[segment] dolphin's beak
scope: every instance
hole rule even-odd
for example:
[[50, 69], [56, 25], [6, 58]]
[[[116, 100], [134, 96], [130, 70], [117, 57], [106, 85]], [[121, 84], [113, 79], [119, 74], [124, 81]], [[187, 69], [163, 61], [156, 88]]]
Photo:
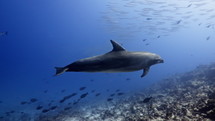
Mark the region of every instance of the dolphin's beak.
[[160, 63], [164, 63], [164, 61], [165, 60], [161, 59], [157, 62]]

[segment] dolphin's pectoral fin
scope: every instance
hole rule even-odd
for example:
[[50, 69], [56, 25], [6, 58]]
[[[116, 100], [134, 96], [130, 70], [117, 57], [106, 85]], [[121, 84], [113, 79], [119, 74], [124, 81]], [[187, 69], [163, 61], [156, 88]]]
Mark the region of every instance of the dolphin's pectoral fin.
[[117, 51], [125, 51], [125, 49], [116, 42], [112, 40], [110, 40], [112, 44], [113, 48], [112, 52]]
[[143, 77], [149, 72], [150, 68], [151, 67], [148, 67], [143, 69], [143, 74], [141, 75], [141, 79]]

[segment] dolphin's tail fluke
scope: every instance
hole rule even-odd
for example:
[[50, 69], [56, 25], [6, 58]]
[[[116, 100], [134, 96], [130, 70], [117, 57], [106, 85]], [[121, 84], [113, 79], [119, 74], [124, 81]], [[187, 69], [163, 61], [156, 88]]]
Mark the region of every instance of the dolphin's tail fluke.
[[59, 75], [63, 73], [68, 70], [68, 68], [60, 67], [55, 67], [56, 71], [56, 72], [55, 76]]

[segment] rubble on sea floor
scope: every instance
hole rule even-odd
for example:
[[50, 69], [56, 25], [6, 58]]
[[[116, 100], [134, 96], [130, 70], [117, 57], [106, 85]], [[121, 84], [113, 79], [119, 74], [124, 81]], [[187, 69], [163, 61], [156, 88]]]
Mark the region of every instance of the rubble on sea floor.
[[135, 93], [122, 95], [117, 99], [113, 98], [113, 96], [99, 103], [94, 105], [82, 105], [81, 103], [77, 105], [65, 107], [53, 108], [54, 110], [44, 113], [39, 113], [32, 115], [22, 112], [19, 117], [15, 117], [11, 116], [13, 112], [7, 112], [7, 117], [1, 116], [0, 120], [9, 121], [11, 119], [14, 121], [18, 120], [27, 121], [31, 120], [38, 121], [103, 121], [164, 121], [168, 120], [181, 121], [196, 120], [203, 121], [211, 121], [215, 120], [215, 62], [214, 64], [198, 66], [197, 68], [192, 71], [181, 74], [177, 74], [165, 79], [158, 82], [144, 90]]
[[[141, 92], [136, 93], [135, 95], [129, 96], [125, 98], [110, 102], [106, 104], [95, 106], [97, 107], [86, 107], [75, 111], [71, 110], [66, 112], [62, 112], [57, 115], [53, 117], [47, 118], [47, 116], [43, 117], [38, 117], [37, 121], [38, 120], [43, 120], [42, 118], [52, 121], [56, 120], [69, 121], [75, 120], [92, 121], [99, 121], [103, 120], [108, 121], [140, 121], [175, 120], [204, 120], [208, 121], [215, 120], [215, 64], [198, 66], [195, 70], [182, 74], [173, 76], [163, 80], [148, 88]], [[152, 96], [150, 98], [146, 96], [148, 95]], [[148, 99], [149, 100], [144, 101], [147, 97]]]

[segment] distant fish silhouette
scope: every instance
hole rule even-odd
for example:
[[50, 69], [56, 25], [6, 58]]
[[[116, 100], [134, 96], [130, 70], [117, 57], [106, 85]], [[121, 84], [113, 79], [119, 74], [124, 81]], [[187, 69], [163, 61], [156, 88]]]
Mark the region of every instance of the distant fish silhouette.
[[50, 111], [49, 109], [46, 109], [42, 110], [42, 113], [46, 113]]
[[190, 4], [186, 7], [191, 7], [192, 4]]
[[70, 110], [72, 108], [70, 107], [65, 107], [64, 110]]
[[52, 110], [55, 110], [57, 107], [58, 106], [53, 106], [48, 109]]
[[94, 95], [96, 96], [96, 97], [100, 95], [100, 93], [98, 93]]
[[119, 96], [123, 95], [125, 94], [121, 92], [116, 94]]
[[64, 97], [63, 99], [58, 102], [62, 103], [74, 96], [78, 94], [77, 93], [73, 93], [69, 95]]
[[77, 101], [72, 104], [74, 105], [78, 104], [78, 102], [80, 101]]
[[23, 105], [29, 103], [27, 101], [23, 101], [19, 104]]
[[64, 89], [60, 91], [62, 92], [60, 93], [63, 93], [67, 90]]
[[30, 101], [30, 102], [34, 103], [35, 102], [39, 100], [35, 98], [31, 98]]
[[0, 32], [0, 36], [4, 36], [8, 35], [8, 32]]
[[11, 110], [10, 113], [15, 113], [15, 111], [13, 110]]
[[130, 78], [126, 78], [127, 81], [132, 80]]
[[142, 40], [143, 42], [147, 40], [148, 39], [144, 39]]
[[81, 98], [85, 98], [88, 94], [88, 92], [83, 94], [79, 97]]
[[146, 18], [146, 20], [152, 20], [152, 18]]
[[114, 99], [112, 98], [108, 98], [107, 101], [112, 101]]
[[144, 44], [147, 46], [150, 44], [148, 43]]
[[208, 40], [210, 39], [210, 36], [209, 36], [205, 39]]
[[80, 87], [79, 90], [81, 91], [87, 88], [85, 87]]
[[40, 110], [44, 107], [40, 105], [36, 107], [36, 110]]
[[42, 91], [45, 93], [46, 93], [49, 91], [47, 90]]
[[116, 94], [114, 93], [109, 96], [112, 97]]
[[176, 24], [180, 24], [182, 20], [179, 20], [179, 22], [178, 20]]

